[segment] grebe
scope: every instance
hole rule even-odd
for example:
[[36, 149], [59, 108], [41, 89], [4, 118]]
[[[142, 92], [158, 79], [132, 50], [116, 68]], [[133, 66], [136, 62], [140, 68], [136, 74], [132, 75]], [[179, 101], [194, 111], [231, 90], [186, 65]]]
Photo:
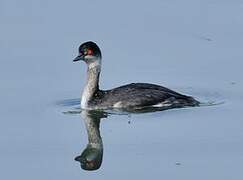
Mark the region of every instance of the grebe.
[[82, 60], [86, 63], [88, 67], [87, 74], [87, 82], [83, 91], [81, 99], [81, 108], [90, 110], [95, 109], [123, 109], [127, 110], [136, 109], [141, 109], [149, 107], [160, 108], [178, 108], [192, 106], [198, 106], [199, 102], [192, 97], [181, 94], [169, 89], [159, 85], [144, 83], [133, 83], [122, 86], [109, 90], [99, 90], [99, 77], [101, 70], [101, 61], [102, 57], [100, 48], [98, 47], [96, 43], [90, 41], [84, 43], [80, 45], [79, 50], [79, 54], [73, 61], [78, 61]]

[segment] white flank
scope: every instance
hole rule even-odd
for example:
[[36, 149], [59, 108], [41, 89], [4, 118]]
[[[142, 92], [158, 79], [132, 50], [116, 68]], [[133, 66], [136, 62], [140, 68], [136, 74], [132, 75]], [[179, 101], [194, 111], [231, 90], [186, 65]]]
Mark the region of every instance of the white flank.
[[116, 103], [112, 106], [115, 108], [121, 108], [122, 106], [122, 102], [120, 101]]

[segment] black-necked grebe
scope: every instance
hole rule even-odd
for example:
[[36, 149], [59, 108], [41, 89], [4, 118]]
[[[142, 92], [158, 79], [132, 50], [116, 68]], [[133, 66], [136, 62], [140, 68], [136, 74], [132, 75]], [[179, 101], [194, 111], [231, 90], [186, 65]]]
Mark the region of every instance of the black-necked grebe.
[[102, 58], [100, 48], [93, 42], [89, 41], [84, 43], [80, 45], [79, 50], [79, 55], [72, 61], [76, 61], [83, 60], [88, 66], [88, 71], [87, 82], [81, 97], [81, 109], [111, 109], [115, 108], [124, 109], [140, 109], [148, 107], [162, 108], [165, 107], [166, 109], [173, 108], [178, 108], [190, 106], [198, 106], [199, 102], [192, 97], [181, 94], [164, 87], [157, 85], [145, 83], [133, 83], [122, 86], [109, 90], [99, 90], [99, 77], [101, 70], [101, 60]]

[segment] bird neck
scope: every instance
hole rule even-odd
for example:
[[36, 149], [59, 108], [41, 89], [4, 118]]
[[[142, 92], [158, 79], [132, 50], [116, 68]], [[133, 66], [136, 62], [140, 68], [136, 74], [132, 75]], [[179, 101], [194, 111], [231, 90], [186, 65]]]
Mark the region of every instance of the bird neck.
[[100, 61], [96, 61], [89, 64], [88, 63], [87, 77], [87, 81], [84, 90], [82, 94], [81, 103], [81, 107], [82, 109], [86, 109], [88, 108], [88, 104], [90, 100], [91, 100], [93, 96], [99, 89], [99, 77], [101, 69], [101, 65]]

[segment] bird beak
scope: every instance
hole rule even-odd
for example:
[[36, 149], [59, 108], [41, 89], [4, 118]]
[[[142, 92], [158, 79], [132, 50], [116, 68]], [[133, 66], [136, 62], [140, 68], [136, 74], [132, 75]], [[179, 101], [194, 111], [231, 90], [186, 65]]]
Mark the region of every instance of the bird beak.
[[84, 55], [78, 55], [74, 60], [73, 58], [73, 62], [80, 61], [80, 60], [84, 60]]

